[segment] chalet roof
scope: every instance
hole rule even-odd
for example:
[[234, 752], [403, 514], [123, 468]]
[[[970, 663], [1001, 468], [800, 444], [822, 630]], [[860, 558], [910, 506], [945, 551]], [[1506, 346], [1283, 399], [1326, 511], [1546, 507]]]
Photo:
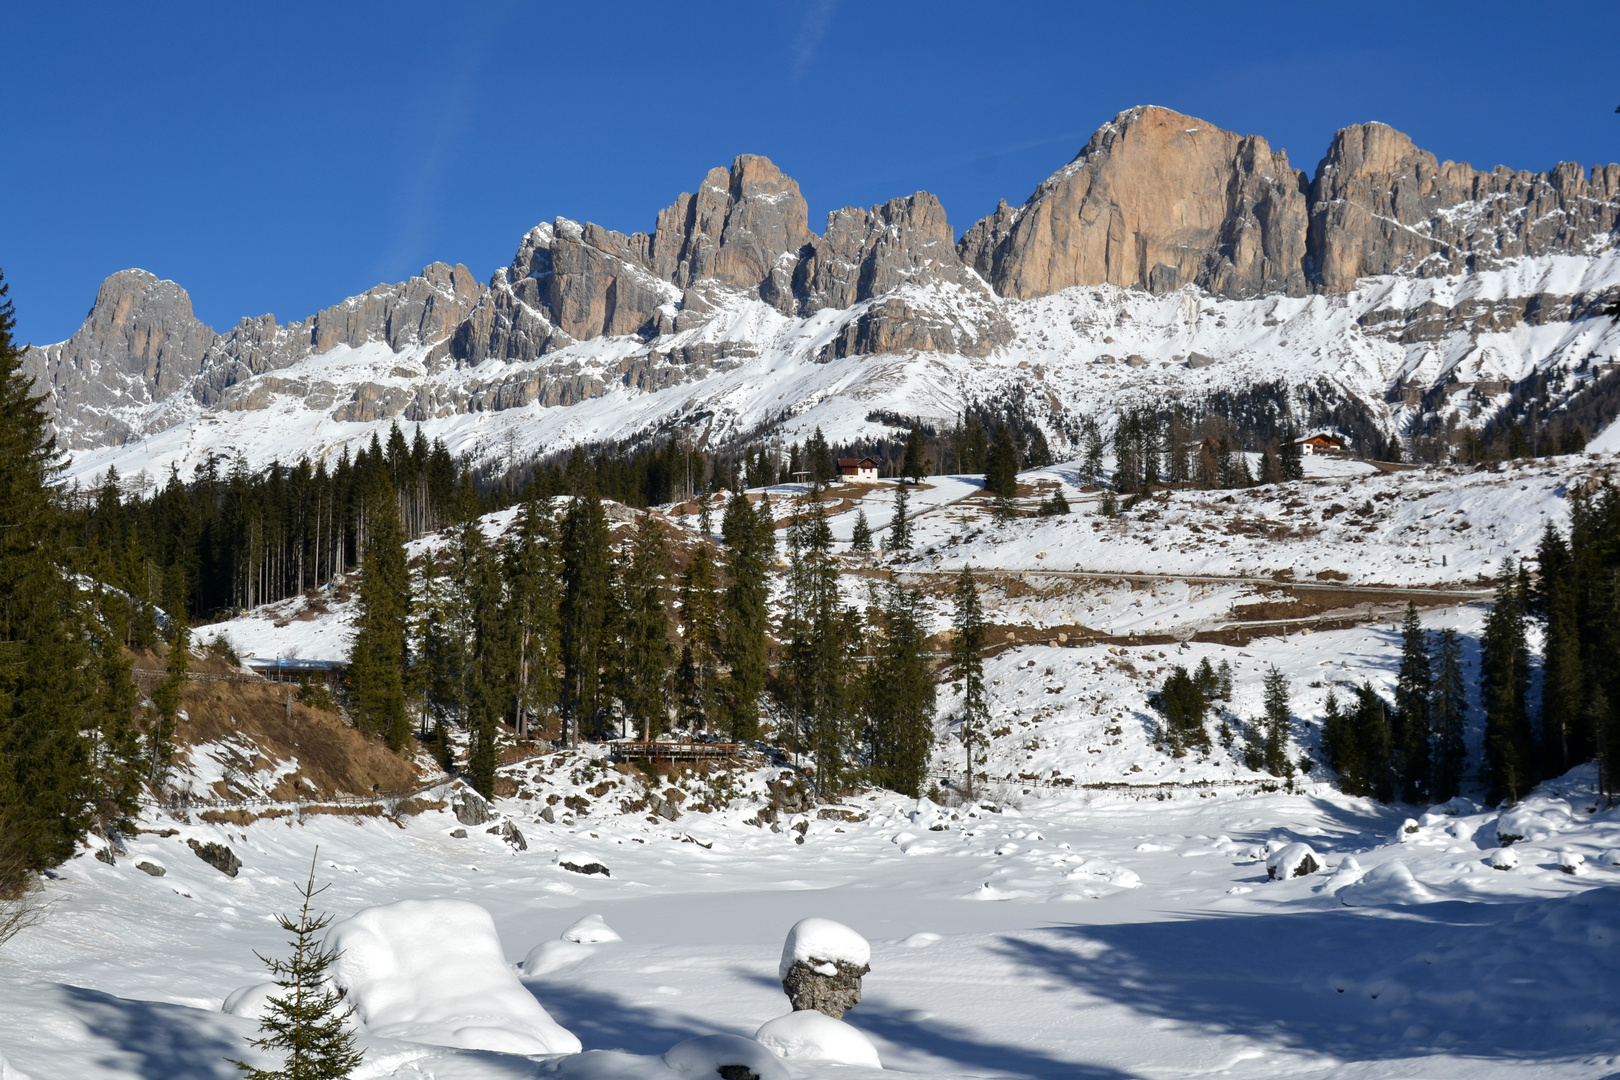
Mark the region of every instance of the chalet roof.
[[876, 467], [878, 463], [873, 459], [869, 457], [859, 458], [841, 458], [837, 459], [837, 464], [839, 468], [847, 468]]

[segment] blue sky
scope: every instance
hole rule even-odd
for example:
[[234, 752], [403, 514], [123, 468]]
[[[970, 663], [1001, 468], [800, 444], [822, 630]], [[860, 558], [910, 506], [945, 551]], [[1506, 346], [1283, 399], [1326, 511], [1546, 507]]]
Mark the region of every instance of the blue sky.
[[829, 210], [929, 189], [940, 196], [958, 234], [1004, 197], [1016, 205], [1114, 113], [1140, 103], [1161, 104], [1270, 141], [1311, 172], [1337, 127], [1374, 118], [1397, 126], [1440, 157], [1540, 170], [1566, 159], [1588, 164], [1620, 160], [1619, 3], [1112, 4], [895, 2], [583, 3], [68, 4], [19, 1], [6, 10], [0, 145], [0, 257], [25, 341], [58, 341], [75, 330], [107, 273], [138, 265], [187, 287], [199, 316], [219, 330], [267, 310], [288, 321], [436, 260], [465, 263], [482, 279], [508, 260], [526, 228], [560, 214], [627, 231], [651, 228], [656, 211], [740, 152], [765, 153], [802, 184], [818, 232]]

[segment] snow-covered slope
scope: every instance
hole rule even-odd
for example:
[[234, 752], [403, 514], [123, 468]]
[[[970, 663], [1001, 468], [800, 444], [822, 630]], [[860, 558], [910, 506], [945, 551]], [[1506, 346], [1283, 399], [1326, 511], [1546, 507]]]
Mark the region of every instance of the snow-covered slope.
[[[1482, 329], [1481, 308], [1522, 308], [1528, 301], [1620, 288], [1620, 253], [1590, 258], [1550, 256], [1454, 278], [1371, 278], [1347, 295], [1224, 301], [1187, 288], [1163, 297], [1111, 286], [1074, 287], [1038, 300], [1010, 301], [948, 283], [900, 287], [903, 302], [968, 327], [970, 310], [995, 305], [1016, 330], [1013, 340], [982, 357], [935, 350], [828, 358], [828, 347], [876, 302], [790, 318], [757, 299], [732, 292], [703, 326], [646, 342], [634, 336], [593, 338], [525, 362], [486, 360], [476, 365], [443, 367], [426, 363], [428, 347], [340, 346], [238, 385], [235, 408], [211, 409], [180, 395], [123, 418], [137, 430], [161, 414], [162, 430], [125, 444], [76, 452], [69, 475], [86, 483], [111, 466], [138, 488], [178, 466], [183, 477], [210, 454], [242, 455], [250, 467], [335, 454], [397, 421], [415, 424], [476, 464], [517, 462], [574, 445], [679, 431], [710, 447], [756, 435], [800, 440], [818, 425], [835, 442], [893, 433], [867, 416], [877, 410], [949, 421], [969, 402], [1020, 389], [1060, 451], [1083, 417], [1111, 430], [1116, 409], [1179, 401], [1195, 412], [1200, 400], [1274, 384], [1304, 422], [1352, 401], [1390, 430], [1402, 430], [1421, 408], [1456, 408], [1465, 423], [1482, 424], [1506, 398], [1504, 387], [1535, 372], [1547, 373], [1565, 396], [1597, 378], [1597, 367], [1620, 359], [1620, 331], [1606, 315]], [[734, 357], [708, 373], [658, 388], [652, 374], [681, 367], [671, 356], [702, 346]], [[600, 392], [569, 405], [544, 405], [544, 386], [561, 375], [600, 384]], [[1441, 388], [1441, 402], [1385, 404], [1391, 388], [1408, 384]], [[339, 420], [340, 406], [361, 399], [391, 403], [380, 420]], [[1411, 317], [1421, 312], [1438, 321], [1434, 336], [1404, 341]], [[531, 386], [528, 404], [506, 405], [513, 386]]]

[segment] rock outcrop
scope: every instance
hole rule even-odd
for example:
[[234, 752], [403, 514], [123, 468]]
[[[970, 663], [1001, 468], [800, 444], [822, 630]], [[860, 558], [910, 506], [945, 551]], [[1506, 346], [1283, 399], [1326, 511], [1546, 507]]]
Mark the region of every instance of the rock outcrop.
[[1260, 137], [1239, 135], [1160, 107], [1142, 107], [1122, 113], [1098, 130], [1075, 160], [1045, 181], [1016, 212], [1005, 205], [970, 229], [959, 244], [960, 255], [1004, 296], [1028, 299], [1076, 285], [1112, 284], [1165, 293], [1190, 283], [1223, 296], [1244, 297], [1270, 293], [1301, 294], [1306, 291], [1304, 264], [1307, 215], [1304, 177]]
[[1436, 276], [1484, 268], [1515, 256], [1587, 252], [1594, 244], [1611, 245], [1620, 219], [1620, 165], [1597, 166], [1589, 172], [1569, 162], [1542, 174], [1439, 161], [1395, 129], [1372, 122], [1338, 131], [1311, 181], [1258, 136], [1242, 136], [1166, 109], [1143, 106], [1118, 115], [1096, 133], [1078, 157], [1047, 180], [1016, 210], [1005, 203], [969, 229], [958, 245], [961, 256], [1004, 296], [1028, 299], [1076, 285], [1114, 284], [1162, 293], [1189, 283], [1226, 298], [1350, 291], [1362, 276], [1396, 273]]
[[1483, 173], [1465, 163], [1439, 162], [1433, 154], [1416, 148], [1409, 137], [1382, 123], [1349, 126], [1336, 134], [1311, 184], [1308, 253], [1312, 279], [1326, 292], [1350, 291], [1359, 277], [1397, 272], [1436, 276], [1485, 267], [1516, 256], [1582, 252], [1595, 239], [1611, 240], [1620, 218], [1620, 165], [1594, 166], [1589, 175], [1579, 165], [1563, 162], [1547, 173], [1518, 172], [1501, 166]]

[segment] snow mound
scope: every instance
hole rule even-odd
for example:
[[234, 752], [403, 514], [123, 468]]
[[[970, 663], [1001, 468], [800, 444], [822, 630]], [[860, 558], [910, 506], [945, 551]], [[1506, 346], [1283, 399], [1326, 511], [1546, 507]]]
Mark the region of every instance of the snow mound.
[[1355, 857], [1347, 857], [1340, 864], [1331, 877], [1321, 886], [1319, 891], [1330, 894], [1336, 894], [1339, 890], [1359, 882], [1363, 876], [1363, 871]]
[[791, 1075], [772, 1052], [758, 1042], [733, 1035], [714, 1034], [690, 1039], [677, 1044], [663, 1055], [665, 1064], [673, 1071], [687, 1076], [708, 1078], [720, 1074], [720, 1070], [730, 1066], [741, 1066], [762, 1080], [791, 1080]]
[[1266, 862], [1269, 878], [1273, 880], [1285, 880], [1314, 873], [1323, 865], [1321, 859], [1307, 843], [1295, 842], [1284, 845], [1273, 852], [1267, 857]]
[[1492, 854], [1489, 860], [1489, 865], [1494, 869], [1505, 871], [1511, 870], [1519, 865], [1519, 857], [1511, 848], [1503, 847]]
[[1357, 882], [1337, 891], [1338, 899], [1347, 906], [1364, 907], [1427, 903], [1434, 899], [1433, 894], [1418, 882], [1407, 867], [1397, 859], [1371, 869]]
[[868, 1037], [851, 1025], [814, 1010], [799, 1010], [766, 1022], [755, 1034], [755, 1040], [784, 1058], [877, 1068], [882, 1067], [878, 1052]]
[[582, 1047], [578, 1039], [552, 1019], [507, 966], [491, 915], [483, 908], [464, 900], [404, 901], [368, 908], [331, 928], [326, 945], [341, 952], [331, 971], [334, 983], [343, 989], [364, 1029], [375, 1035], [453, 1047], [525, 1054], [578, 1053]]
[[1583, 854], [1568, 850], [1560, 850], [1555, 857], [1555, 864], [1566, 873], [1573, 875], [1580, 875], [1586, 873], [1585, 858]]
[[802, 961], [820, 974], [831, 976], [837, 974], [837, 965], [841, 963], [848, 967], [859, 968], [868, 967], [870, 962], [870, 945], [862, 936], [843, 924], [825, 918], [811, 917], [799, 921], [790, 930], [785, 941], [779, 969], [779, 978], [786, 979], [796, 962]]
[[544, 941], [535, 946], [518, 966], [519, 973], [526, 978], [543, 976], [578, 962], [593, 954], [595, 950], [591, 945], [559, 939]]
[[0, 1080], [31, 1080], [30, 1076], [9, 1063], [4, 1056], [0, 1053]]
[[917, 932], [900, 941], [898, 945], [908, 948], [923, 948], [932, 946], [942, 940], [942, 935], [931, 932]]
[[623, 941], [622, 937], [607, 924], [601, 915], [593, 914], [582, 918], [563, 931], [561, 938], [565, 941], [587, 944], [618, 942]]
[[1119, 888], [1132, 889], [1140, 887], [1142, 883], [1139, 875], [1135, 872], [1100, 859], [1088, 859], [1072, 869], [1065, 875], [1067, 879], [1095, 879]]
[[1528, 800], [1500, 815], [1496, 827], [1498, 841], [1505, 847], [1520, 840], [1540, 841], [1568, 826], [1572, 817], [1569, 805], [1562, 800], [1536, 798]]
[[256, 1021], [261, 1019], [270, 1000], [282, 992], [282, 988], [277, 983], [269, 982], [240, 987], [227, 996], [221, 1007], [221, 1013]]

